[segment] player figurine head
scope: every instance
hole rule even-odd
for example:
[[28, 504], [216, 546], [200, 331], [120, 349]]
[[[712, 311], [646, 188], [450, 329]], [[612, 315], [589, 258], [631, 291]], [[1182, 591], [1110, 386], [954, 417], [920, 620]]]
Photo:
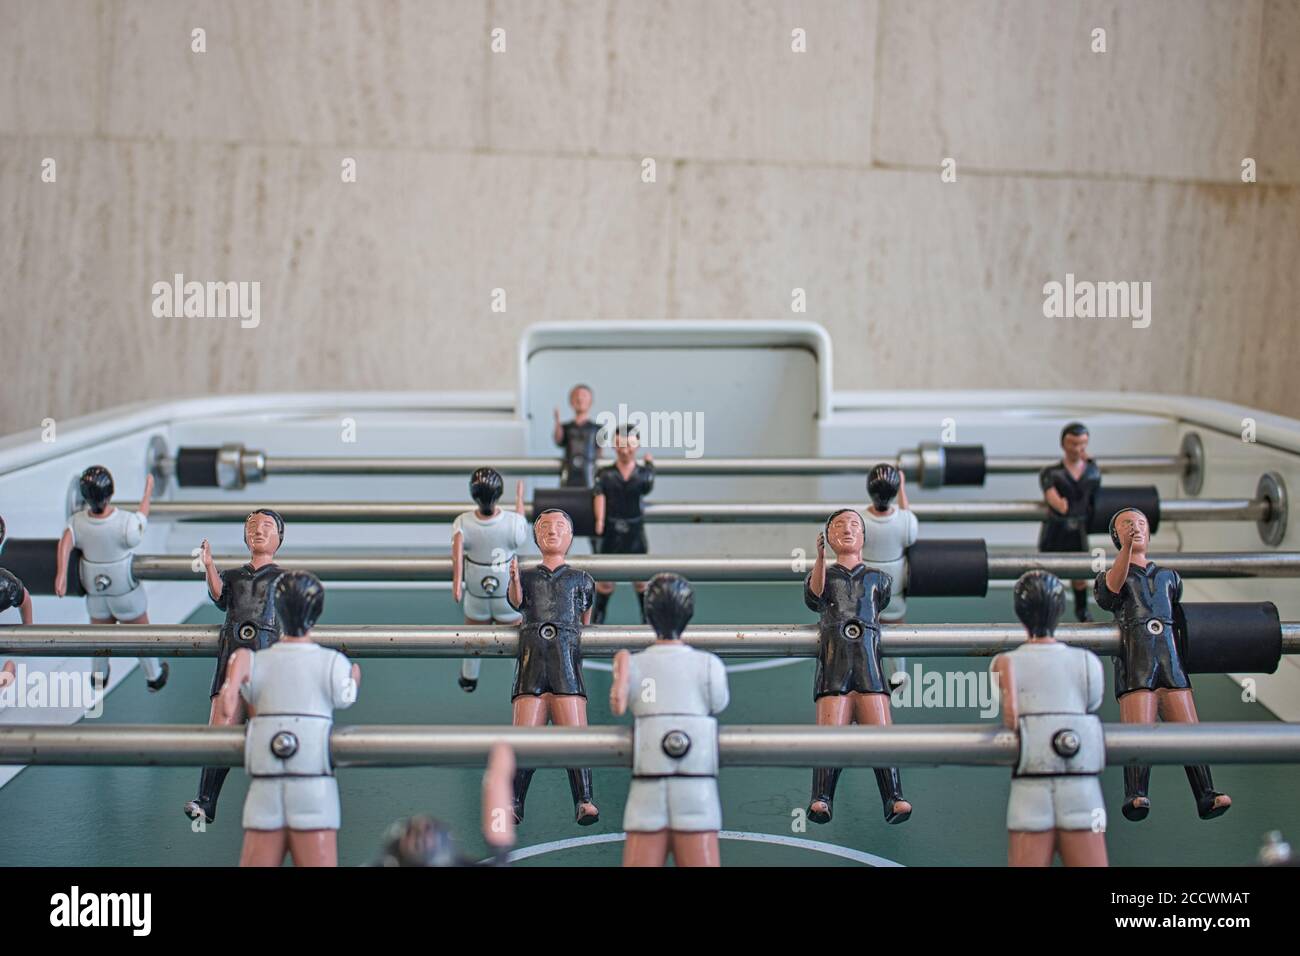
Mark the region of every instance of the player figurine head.
[[1015, 614], [1032, 638], [1052, 637], [1065, 607], [1065, 586], [1056, 576], [1046, 570], [1034, 569], [1023, 574], [1016, 582], [1013, 589]]
[[489, 467], [478, 468], [472, 475], [469, 482], [470, 495], [477, 505], [479, 513], [486, 517], [490, 517], [495, 511], [497, 502], [503, 494], [504, 486], [502, 477], [496, 470]]
[[1131, 540], [1133, 553], [1144, 554], [1149, 540], [1149, 523], [1144, 513], [1137, 508], [1125, 508], [1115, 513], [1109, 523], [1110, 537], [1116, 548], [1122, 550]]
[[319, 579], [309, 572], [300, 570], [281, 573], [275, 582], [275, 607], [285, 637], [304, 637], [309, 634], [322, 613], [324, 601], [324, 588]]
[[613, 440], [616, 457], [619, 462], [625, 464], [629, 461], [633, 460], [640, 445], [639, 434], [634, 426], [625, 424], [618, 426], [613, 435]]
[[460, 860], [450, 828], [443, 822], [425, 814], [392, 823], [385, 836], [381, 854], [375, 865], [386, 867], [453, 867], [459, 865]]
[[566, 555], [573, 539], [573, 523], [568, 513], [560, 509], [546, 509], [540, 513], [534, 521], [533, 532], [534, 539], [543, 555], [552, 557]]
[[1077, 462], [1086, 457], [1089, 438], [1088, 428], [1083, 423], [1077, 421], [1067, 424], [1062, 430], [1060, 436], [1060, 444], [1065, 454], [1066, 461]]
[[658, 573], [650, 580], [644, 593], [645, 608], [644, 613], [645, 619], [652, 627], [659, 640], [679, 640], [694, 614], [694, 598], [693, 589], [688, 580], [676, 573]]
[[898, 494], [901, 486], [901, 474], [898, 468], [891, 464], [884, 463], [875, 466], [869, 474], [867, 481], [867, 489], [869, 497], [874, 507], [879, 511], [886, 511], [891, 505]]
[[100, 514], [105, 510], [114, 493], [114, 482], [111, 474], [105, 467], [97, 465], [85, 469], [80, 478], [79, 487], [82, 498], [86, 501], [92, 514]]
[[252, 554], [261, 554], [272, 557], [282, 544], [285, 531], [284, 519], [273, 509], [257, 509], [246, 518], [244, 534], [245, 542]]
[[578, 384], [573, 386], [569, 394], [569, 403], [576, 416], [580, 419], [588, 415], [593, 403], [593, 391], [588, 385]]
[[865, 542], [865, 529], [862, 517], [855, 509], [842, 509], [835, 512], [828, 518], [825, 528], [825, 542], [836, 555], [838, 559], [849, 558], [855, 563], [861, 563], [861, 552]]

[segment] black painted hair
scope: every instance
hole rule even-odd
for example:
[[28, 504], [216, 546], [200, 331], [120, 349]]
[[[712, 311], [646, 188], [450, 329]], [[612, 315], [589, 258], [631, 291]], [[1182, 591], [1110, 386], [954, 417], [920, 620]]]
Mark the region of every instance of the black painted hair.
[[[276, 524], [279, 541], [277, 548], [283, 544], [285, 533], [285, 523], [282, 517], [277, 511], [267, 508], [259, 508], [249, 514], [249, 518], [256, 514], [262, 514], [267, 515], [273, 518]], [[245, 541], [248, 535], [245, 532]]]
[[867, 489], [870, 499], [877, 509], [885, 511], [898, 495], [901, 485], [901, 474], [898, 468], [891, 464], [883, 463], [874, 467], [869, 474], [867, 480]]
[[377, 866], [390, 867], [419, 867], [432, 868], [453, 867], [459, 865], [460, 861], [451, 829], [446, 823], [426, 815], [420, 815], [393, 823], [385, 835], [383, 847]]
[[1015, 614], [1030, 634], [1036, 637], [1044, 637], [1053, 635], [1060, 618], [1064, 612], [1066, 597], [1064, 584], [1057, 576], [1043, 569], [1033, 569], [1022, 575], [1016, 582], [1013, 589]]
[[281, 573], [275, 582], [275, 602], [276, 612], [284, 635], [292, 637], [303, 637], [314, 627], [324, 609], [324, 587], [318, 578], [310, 572], [297, 570]]
[[851, 513], [858, 517], [860, 526], [865, 536], [865, 522], [860, 513], [855, 508], [842, 508], [832, 513], [827, 519], [824, 526], [824, 531], [826, 535], [828, 545], [829, 543], [829, 529], [832, 522], [839, 516], [846, 513]]
[[79, 489], [82, 497], [88, 504], [93, 512], [101, 512], [111, 499], [114, 493], [114, 483], [111, 473], [104, 466], [96, 465], [84, 470], [80, 478]]
[[650, 580], [644, 593], [645, 618], [660, 639], [675, 640], [680, 638], [694, 614], [694, 595], [692, 586], [687, 579], [674, 573], [665, 572], [657, 574]]
[[6, 526], [3, 517], [0, 517], [0, 546], [2, 546], [4, 542], [6, 535]]
[[569, 394], [571, 397], [577, 390], [581, 389], [585, 390], [594, 397], [594, 390], [588, 385], [584, 383], [578, 383], [571, 387]]
[[1142, 515], [1146, 519], [1145, 513], [1139, 509], [1134, 507], [1123, 507], [1111, 517], [1109, 524], [1109, 533], [1114, 546], [1118, 549], [1122, 549], [1122, 543], [1119, 538], [1116, 527], [1117, 519], [1123, 514], [1129, 512], [1135, 512]]
[[1073, 436], [1090, 435], [1089, 431], [1087, 427], [1084, 423], [1077, 421], [1073, 421], [1064, 426], [1060, 434], [1059, 443], [1063, 446], [1066, 436]]
[[627, 438], [631, 436], [635, 436], [639, 438], [639, 433], [637, 428], [631, 424], [625, 423], [616, 428], [614, 432], [615, 437]]
[[488, 467], [481, 467], [473, 472], [469, 483], [470, 497], [478, 504], [480, 513], [490, 516], [496, 503], [502, 496], [504, 489], [504, 483], [502, 477], [495, 469]]
[[541, 518], [546, 515], [558, 513], [564, 517], [568, 523], [571, 534], [574, 529], [574, 524], [570, 515], [562, 509], [554, 508], [544, 510], [536, 515], [533, 524], [533, 537], [535, 543], [539, 543], [537, 540], [537, 525]]

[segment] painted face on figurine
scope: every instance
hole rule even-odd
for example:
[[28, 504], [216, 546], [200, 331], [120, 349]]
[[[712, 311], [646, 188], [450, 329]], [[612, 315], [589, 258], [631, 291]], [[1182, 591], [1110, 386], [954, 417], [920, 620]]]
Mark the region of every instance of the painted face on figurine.
[[834, 516], [828, 524], [826, 536], [827, 543], [837, 555], [846, 553], [859, 554], [864, 544], [865, 533], [861, 516], [856, 511], [846, 510]]
[[1117, 546], [1121, 547], [1131, 539], [1135, 545], [1145, 545], [1149, 540], [1149, 527], [1147, 519], [1142, 512], [1135, 510], [1126, 510], [1118, 514], [1113, 521], [1114, 536], [1117, 540]]
[[534, 523], [534, 536], [539, 548], [544, 554], [567, 553], [572, 541], [573, 534], [572, 525], [567, 515], [561, 511], [543, 512]]
[[252, 553], [275, 553], [280, 546], [283, 537], [282, 524], [275, 515], [264, 511], [259, 511], [251, 513], [245, 522], [245, 542]]
[[634, 459], [640, 444], [638, 433], [629, 429], [626, 433], [619, 432], [614, 435], [614, 447], [617, 460], [621, 463], [626, 463]]
[[1066, 459], [1072, 462], [1076, 462], [1086, 457], [1090, 435], [1085, 431], [1080, 434], [1066, 434], [1062, 436], [1061, 446]]
[[576, 414], [583, 415], [589, 412], [593, 403], [593, 394], [591, 389], [584, 385], [577, 385], [570, 391], [569, 400], [571, 407]]

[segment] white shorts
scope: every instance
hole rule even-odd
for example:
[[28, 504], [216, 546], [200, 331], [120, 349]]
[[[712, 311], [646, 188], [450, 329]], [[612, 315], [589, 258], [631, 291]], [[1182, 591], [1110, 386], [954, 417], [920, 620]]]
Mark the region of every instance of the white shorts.
[[1012, 779], [1007, 811], [1007, 830], [1038, 832], [1056, 829], [1067, 830], [1093, 830], [1104, 832], [1106, 825], [1106, 817], [1099, 777], [1095, 775], [1020, 777]]
[[243, 828], [255, 830], [338, 830], [340, 825], [340, 804], [336, 779], [331, 776], [307, 777], [262, 777], [251, 779], [243, 811]]
[[721, 827], [721, 813], [716, 777], [676, 777], [633, 778], [626, 799], [623, 826], [625, 830], [635, 832], [653, 832], [665, 829], [680, 831], [718, 831]]
[[473, 595], [466, 590], [463, 594], [463, 611], [465, 616], [471, 620], [509, 624], [514, 624], [522, 621], [522, 614], [511, 607], [505, 597], [486, 598]]
[[97, 595], [86, 595], [88, 613], [92, 619], [114, 619], [118, 621], [129, 621], [137, 619], [146, 613], [148, 606], [147, 597], [143, 585], [138, 584], [135, 588], [125, 594], [113, 596]]

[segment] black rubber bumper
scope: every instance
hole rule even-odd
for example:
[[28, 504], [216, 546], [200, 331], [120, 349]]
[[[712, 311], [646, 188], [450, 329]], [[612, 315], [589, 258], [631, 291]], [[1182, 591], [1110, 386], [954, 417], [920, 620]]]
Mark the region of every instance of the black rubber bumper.
[[575, 536], [595, 536], [594, 500], [591, 489], [583, 487], [534, 489], [532, 519], [547, 509], [559, 509], [565, 511], [573, 521]]
[[1282, 650], [1282, 633], [1278, 609], [1272, 602], [1244, 603], [1219, 602], [1215, 603], [1182, 603], [1180, 616], [1176, 623], [1183, 666], [1188, 673], [1205, 674], [1240, 673], [1274, 673], [1279, 666]]
[[1108, 534], [1110, 519], [1121, 509], [1135, 508], [1146, 514], [1152, 535], [1158, 530], [1160, 519], [1160, 498], [1156, 486], [1107, 487], [1103, 486], [1098, 488], [1094, 496], [1088, 529], [1088, 534]]
[[947, 597], [986, 596], [988, 588], [988, 556], [986, 544], [982, 539], [955, 539], [951, 540], [924, 540], [916, 542], [908, 551], [908, 579], [907, 596], [912, 597], [942, 596]]
[[178, 487], [219, 487], [217, 468], [219, 448], [196, 447], [179, 449], [176, 456], [175, 475]]
[[[0, 554], [0, 566], [9, 571], [22, 581], [29, 593], [35, 595], [53, 595], [57, 564], [57, 550], [60, 539], [7, 539]], [[67, 580], [67, 596], [85, 596], [79, 572], [81, 554], [79, 549], [74, 549], [69, 556]]]
[[986, 476], [986, 455], [983, 445], [943, 445], [944, 459], [942, 482], [944, 486], [983, 486]]

